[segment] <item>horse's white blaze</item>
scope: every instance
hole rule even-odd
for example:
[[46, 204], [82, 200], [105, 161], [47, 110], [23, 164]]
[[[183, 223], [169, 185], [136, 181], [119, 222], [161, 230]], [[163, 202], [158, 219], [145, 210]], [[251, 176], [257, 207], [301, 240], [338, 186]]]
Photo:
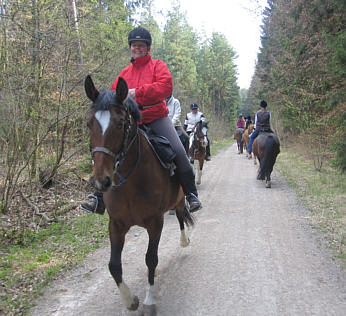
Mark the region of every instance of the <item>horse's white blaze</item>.
[[95, 117], [98, 121], [101, 126], [103, 135], [105, 135], [104, 134], [108, 127], [110, 122], [110, 112], [108, 111], [104, 111], [100, 110], [95, 113]]
[[149, 285], [146, 290], [146, 295], [145, 299], [143, 303], [145, 305], [155, 305], [155, 302], [152, 294], [153, 286]]
[[132, 304], [134, 300], [134, 298], [131, 294], [130, 290], [127, 285], [123, 282], [119, 284], [119, 289], [122, 300], [126, 307], [129, 308]]

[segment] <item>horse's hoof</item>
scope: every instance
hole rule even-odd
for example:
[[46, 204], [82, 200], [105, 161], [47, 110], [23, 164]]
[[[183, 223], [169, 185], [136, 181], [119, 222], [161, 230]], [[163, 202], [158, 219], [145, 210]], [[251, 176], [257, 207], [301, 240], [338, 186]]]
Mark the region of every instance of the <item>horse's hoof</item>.
[[266, 188], [271, 188], [271, 181], [266, 181]]
[[139, 304], [139, 300], [137, 296], [135, 296], [134, 295], [133, 300], [132, 304], [128, 307], [128, 310], [132, 311], [136, 311], [138, 308]]
[[157, 313], [156, 309], [156, 305], [155, 304], [151, 305], [144, 305], [143, 303], [143, 316], [155, 316]]
[[190, 239], [188, 238], [186, 239], [181, 239], [180, 242], [180, 246], [183, 248], [187, 247], [187, 245], [188, 247], [190, 243]]

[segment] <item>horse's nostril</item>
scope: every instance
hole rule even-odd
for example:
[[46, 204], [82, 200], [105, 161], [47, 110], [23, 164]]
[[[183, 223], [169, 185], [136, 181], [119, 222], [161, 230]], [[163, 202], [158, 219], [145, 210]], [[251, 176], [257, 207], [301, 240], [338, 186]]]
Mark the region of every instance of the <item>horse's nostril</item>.
[[104, 181], [104, 187], [106, 187], [106, 188], [110, 186], [112, 181], [111, 182], [111, 178], [108, 176], [107, 176]]

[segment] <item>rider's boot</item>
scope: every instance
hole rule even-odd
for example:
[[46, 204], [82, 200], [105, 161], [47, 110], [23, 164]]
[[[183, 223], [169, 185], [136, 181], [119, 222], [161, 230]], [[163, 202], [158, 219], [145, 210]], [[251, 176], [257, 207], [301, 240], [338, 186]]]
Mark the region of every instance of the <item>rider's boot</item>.
[[102, 215], [104, 214], [105, 210], [105, 205], [103, 199], [103, 193], [101, 192], [97, 192], [97, 191], [93, 194], [89, 194], [85, 200], [81, 203], [80, 208], [86, 212], [95, 213]]
[[177, 171], [177, 175], [180, 183], [182, 187], [184, 193], [189, 204], [189, 212], [193, 212], [197, 211], [202, 208], [202, 205], [198, 198], [197, 188], [196, 187], [195, 180], [195, 176], [193, 172], [192, 167], [189, 171], [181, 172]]

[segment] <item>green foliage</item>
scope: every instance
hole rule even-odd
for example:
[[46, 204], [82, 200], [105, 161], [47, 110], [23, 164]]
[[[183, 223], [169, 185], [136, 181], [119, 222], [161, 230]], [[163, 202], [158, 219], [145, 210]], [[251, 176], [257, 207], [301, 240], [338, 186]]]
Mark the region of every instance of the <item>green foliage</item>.
[[[258, 56], [258, 61], [246, 102], [246, 107], [255, 109], [259, 99], [263, 98], [267, 100], [273, 115], [278, 121], [274, 123], [279, 129], [283, 138], [297, 137], [303, 133], [307, 134], [304, 139], [313, 148], [318, 148], [323, 143], [328, 145], [324, 146], [329, 152], [323, 151], [323, 157], [334, 157], [338, 163], [342, 163], [344, 155], [342, 148], [344, 142], [345, 134], [341, 132], [344, 124], [338, 118], [345, 104], [345, 74], [346, 50], [345, 15], [340, 13], [346, 6], [339, 1], [329, 0], [312, 2], [301, 0], [290, 2], [282, 0], [268, 2], [268, 7], [264, 13], [264, 20], [261, 51]], [[318, 165], [321, 165], [322, 157], [320, 155]]]

